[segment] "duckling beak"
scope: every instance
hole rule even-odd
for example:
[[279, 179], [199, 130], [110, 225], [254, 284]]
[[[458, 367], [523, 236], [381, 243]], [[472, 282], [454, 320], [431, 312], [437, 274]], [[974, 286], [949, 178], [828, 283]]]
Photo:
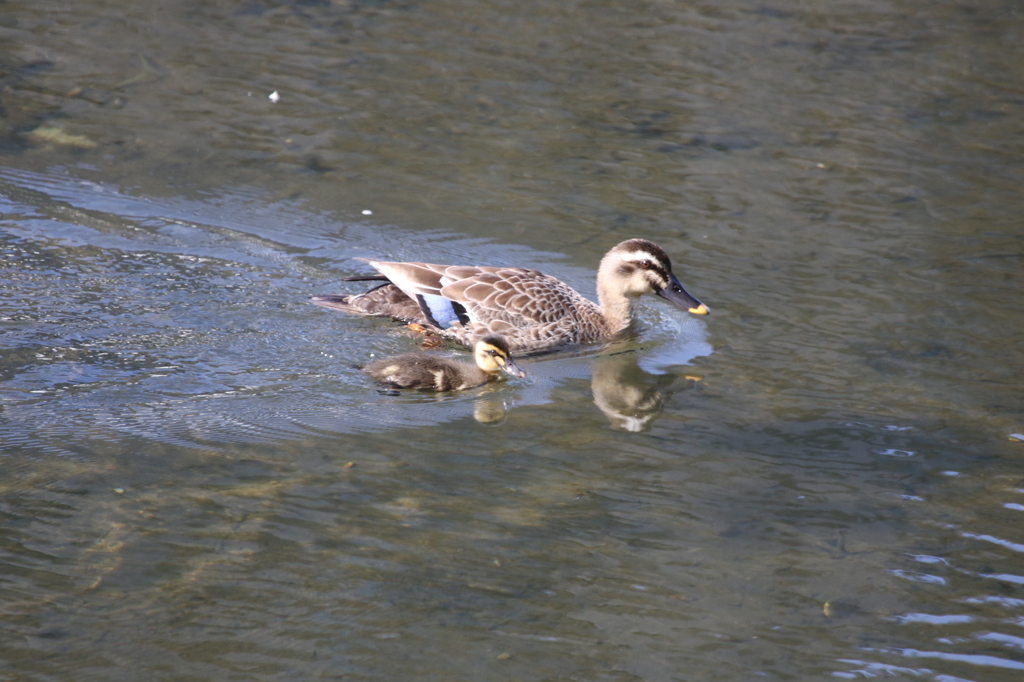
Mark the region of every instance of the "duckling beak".
[[665, 288], [656, 292], [656, 294], [693, 314], [702, 315], [706, 315], [710, 313], [708, 307], [686, 292], [674, 274], [670, 274], [670, 284]]
[[502, 365], [502, 370], [512, 376], [518, 378], [524, 378], [526, 373], [517, 366], [511, 357], [508, 357], [504, 365]]

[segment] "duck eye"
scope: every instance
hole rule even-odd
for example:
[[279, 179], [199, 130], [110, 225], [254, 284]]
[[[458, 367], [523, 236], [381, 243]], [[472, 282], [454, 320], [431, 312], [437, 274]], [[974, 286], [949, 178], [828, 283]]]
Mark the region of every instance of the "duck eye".
[[644, 260], [640, 262], [640, 267], [643, 269], [648, 270], [652, 268], [652, 262], [649, 260]]

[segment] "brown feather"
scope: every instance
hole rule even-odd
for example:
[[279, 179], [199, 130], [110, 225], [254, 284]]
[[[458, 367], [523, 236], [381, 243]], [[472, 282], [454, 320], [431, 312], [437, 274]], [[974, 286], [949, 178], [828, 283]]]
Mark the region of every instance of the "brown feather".
[[[393, 262], [361, 258], [392, 282], [361, 295], [313, 297], [312, 302], [321, 306], [358, 314], [392, 317], [405, 322], [415, 322], [468, 346], [478, 337], [492, 331], [502, 333], [515, 352], [542, 352], [569, 344], [582, 344], [603, 341], [630, 327], [634, 319], [636, 303], [642, 293], [659, 293], [692, 312], [707, 314], [707, 308], [685, 293], [675, 280], [677, 299], [666, 297], [666, 282], [673, 279], [670, 260], [664, 250], [647, 240], [633, 239], [617, 245], [602, 260], [598, 275], [598, 290], [601, 306], [585, 298], [561, 281], [532, 269], [509, 267], [452, 266], [417, 262]], [[463, 322], [454, 321], [445, 329], [434, 327], [415, 300], [416, 296], [440, 296], [465, 309], [455, 311]]]

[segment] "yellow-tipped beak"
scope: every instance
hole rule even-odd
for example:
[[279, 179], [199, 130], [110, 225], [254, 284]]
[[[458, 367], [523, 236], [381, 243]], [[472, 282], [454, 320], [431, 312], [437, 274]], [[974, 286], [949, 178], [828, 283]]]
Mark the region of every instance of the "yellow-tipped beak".
[[705, 315], [709, 314], [709, 309], [697, 299], [687, 293], [681, 285], [676, 277], [670, 273], [669, 278], [669, 285], [662, 289], [655, 292], [658, 296], [666, 299], [680, 308], [686, 310], [691, 314]]

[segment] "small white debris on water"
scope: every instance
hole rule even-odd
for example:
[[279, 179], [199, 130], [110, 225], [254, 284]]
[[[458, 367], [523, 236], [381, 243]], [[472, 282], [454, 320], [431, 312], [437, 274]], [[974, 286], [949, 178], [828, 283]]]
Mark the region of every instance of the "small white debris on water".
[[915, 455], [916, 453], [913, 451], [894, 449], [885, 449], [878, 451], [879, 454], [888, 456], [901, 457], [910, 457]]
[[362, 210], [362, 214], [365, 215], [372, 215], [372, 210], [366, 209], [364, 210]]
[[1012, 433], [1007, 437], [1012, 441], [1024, 442], [1024, 433]]
[[278, 92], [274, 90], [269, 96], [269, 100], [270, 98], [271, 102], [276, 103], [280, 100], [280, 96]]

